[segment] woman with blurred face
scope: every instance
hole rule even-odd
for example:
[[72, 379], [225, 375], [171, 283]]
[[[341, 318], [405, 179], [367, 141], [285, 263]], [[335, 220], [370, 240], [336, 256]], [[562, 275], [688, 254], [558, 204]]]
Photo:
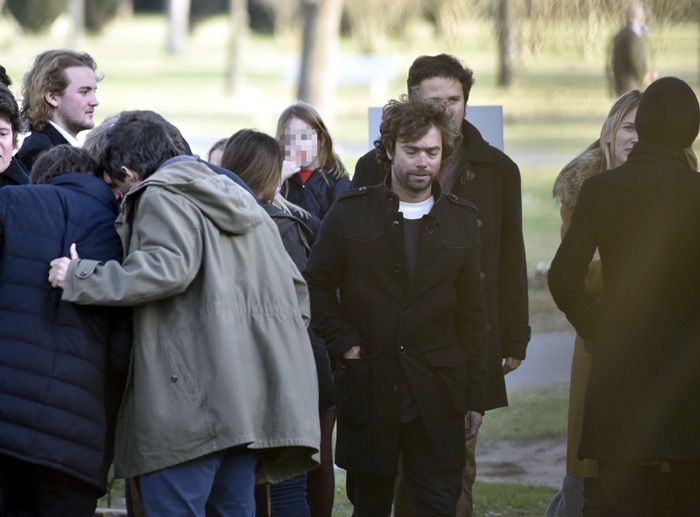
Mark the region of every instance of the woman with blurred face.
[[332, 139], [325, 124], [318, 113], [311, 105], [298, 101], [284, 110], [278, 119], [277, 130], [277, 139], [284, 153], [284, 160], [282, 168], [282, 195], [288, 200], [322, 219], [332, 203], [338, 195], [350, 187], [350, 181], [344, 165], [333, 149]]
[[[313, 220], [313, 216], [305, 218], [303, 222], [297, 215], [301, 209], [286, 201], [279, 193], [283, 157], [279, 142], [267, 134], [244, 128], [231, 136], [224, 146], [221, 161], [221, 166], [236, 173], [251, 189], [261, 205], [276, 224], [286, 250], [300, 271], [304, 270], [310, 249], [309, 242], [314, 237], [305, 223]], [[306, 474], [270, 486], [272, 515], [302, 517], [312, 515], [330, 515], [333, 506], [334, 478], [332, 452], [332, 431], [335, 418], [330, 363], [324, 342], [309, 329], [309, 336], [315, 359], [319, 392], [319, 413], [321, 428], [320, 466], [308, 474], [308, 492]], [[299, 153], [299, 162], [313, 162], [315, 157], [310, 146], [305, 145]], [[292, 127], [299, 128], [303, 127], [292, 123]]]
[[30, 182], [29, 176], [19, 161], [13, 157], [13, 152], [16, 146], [19, 129], [19, 108], [12, 92], [4, 85], [0, 85], [0, 187], [12, 185], [26, 184]]

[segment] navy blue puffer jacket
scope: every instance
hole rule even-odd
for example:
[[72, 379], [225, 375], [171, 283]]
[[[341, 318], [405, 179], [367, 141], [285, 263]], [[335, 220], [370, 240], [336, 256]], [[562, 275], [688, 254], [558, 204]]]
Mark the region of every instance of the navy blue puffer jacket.
[[81, 307], [61, 301], [61, 290], [52, 288], [47, 280], [50, 259], [68, 254], [70, 244], [74, 241], [81, 256], [103, 260], [122, 259], [121, 243], [113, 226], [119, 209], [110, 189], [101, 179], [85, 174], [69, 173], [54, 178], [50, 184], [16, 186], [0, 189], [0, 453], [28, 462], [58, 469], [103, 490], [111, 454], [109, 422], [113, 421], [121, 391], [118, 384], [127, 368], [131, 342], [129, 314], [105, 308]]

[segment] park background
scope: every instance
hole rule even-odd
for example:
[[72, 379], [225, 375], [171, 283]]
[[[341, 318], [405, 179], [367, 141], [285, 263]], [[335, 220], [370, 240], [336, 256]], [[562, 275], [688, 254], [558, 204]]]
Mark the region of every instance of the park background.
[[[96, 123], [124, 109], [149, 109], [159, 112], [180, 128], [196, 154], [204, 155], [213, 142], [242, 128], [256, 128], [274, 135], [278, 113], [300, 96], [316, 105], [328, 123], [338, 151], [351, 174], [358, 157], [368, 150], [368, 106], [379, 106], [405, 92], [406, 69], [418, 55], [446, 52], [457, 56], [474, 71], [475, 82], [468, 104], [503, 106], [505, 151], [521, 168], [523, 217], [530, 286], [530, 311], [534, 337], [529, 356], [545, 361], [550, 352], [537, 354], [539, 342], [572, 347], [571, 328], [553, 304], [545, 285], [545, 272], [559, 242], [559, 212], [551, 194], [553, 181], [562, 166], [596, 138], [612, 101], [606, 75], [610, 39], [623, 23], [625, 0], [233, 0], [0, 0], [0, 62], [13, 80], [11, 88], [19, 98], [22, 77], [36, 54], [49, 48], [70, 47], [87, 51], [94, 57], [105, 80], [99, 83]], [[552, 377], [547, 368], [559, 369], [554, 381], [527, 384], [511, 390], [511, 408], [489, 412], [481, 432], [478, 456], [482, 470], [502, 473], [477, 482], [476, 516], [541, 516], [564, 470], [563, 453], [566, 419], [568, 363], [561, 359], [539, 365], [544, 379]], [[700, 0], [651, 0], [648, 66], [660, 76], [675, 75], [690, 83], [697, 93], [700, 85]], [[528, 475], [528, 461], [502, 457], [488, 465], [492, 450], [512, 451], [527, 450], [533, 462], [552, 461], [554, 471], [548, 479]], [[335, 515], [350, 515], [344, 495], [343, 476], [339, 471]]]

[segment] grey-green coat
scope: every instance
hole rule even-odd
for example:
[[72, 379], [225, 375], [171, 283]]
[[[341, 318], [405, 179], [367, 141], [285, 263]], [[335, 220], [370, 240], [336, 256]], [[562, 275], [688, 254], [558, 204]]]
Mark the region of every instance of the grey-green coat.
[[261, 449], [258, 480], [277, 481], [316, 467], [320, 435], [317, 409], [318, 395], [314, 362], [305, 324], [309, 314], [306, 284], [284, 249], [275, 225], [251, 196], [225, 176], [213, 174], [206, 165], [189, 160], [171, 160], [126, 195], [116, 224], [126, 253], [124, 263], [72, 260], [67, 276], [62, 299], [78, 303], [134, 306], [134, 345], [129, 377], [117, 424], [114, 465], [117, 476], [130, 477], [188, 461], [209, 453], [246, 443], [250, 449]]

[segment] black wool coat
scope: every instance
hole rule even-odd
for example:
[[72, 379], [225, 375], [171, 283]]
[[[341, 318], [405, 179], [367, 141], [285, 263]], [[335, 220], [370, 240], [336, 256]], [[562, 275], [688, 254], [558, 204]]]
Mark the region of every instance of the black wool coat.
[[[476, 128], [465, 120], [462, 126], [462, 154], [458, 168], [459, 174], [450, 192], [473, 203], [478, 210], [480, 233], [481, 258], [488, 323], [488, 379], [486, 399], [486, 410], [508, 405], [501, 360], [506, 357], [525, 358], [527, 345], [530, 338], [526, 261], [522, 230], [522, 217], [520, 175], [517, 165], [503, 153], [486, 142]], [[387, 173], [378, 163], [374, 149], [358, 160], [352, 182], [352, 186], [374, 185], [382, 182]]]
[[49, 123], [47, 123], [43, 131], [33, 131], [25, 138], [15, 156], [22, 164], [27, 171], [31, 171], [34, 162], [38, 157], [40, 153], [52, 147], [63, 144], [69, 143], [61, 134], [58, 130]]
[[30, 183], [30, 178], [23, 166], [15, 157], [13, 157], [8, 167], [4, 172], [0, 173], [0, 188], [9, 185], [22, 185]]
[[[683, 150], [669, 145], [639, 141], [625, 164], [590, 178], [583, 184], [570, 227], [553, 260], [549, 274], [549, 287], [556, 303], [591, 347], [592, 362], [585, 404], [583, 433], [578, 456], [588, 458], [650, 461], [700, 458], [700, 370], [700, 238], [700, 175], [691, 171]], [[603, 296], [600, 302], [584, 289], [584, 276], [596, 248], [600, 254], [603, 273]]]
[[362, 360], [341, 360], [335, 380], [338, 427], [336, 461], [339, 466], [360, 472], [388, 475], [395, 471], [398, 454], [403, 375], [410, 386], [418, 412], [426, 424], [441, 464], [446, 469], [461, 468], [464, 461], [464, 416], [468, 409], [483, 412], [486, 374], [485, 318], [479, 264], [478, 230], [475, 210], [471, 204], [452, 195], [440, 196], [439, 187], [434, 183], [435, 206], [422, 219], [415, 275], [411, 281], [406, 268], [403, 220], [397, 196], [384, 185], [348, 191], [337, 200], [324, 219], [318, 239], [312, 250], [305, 274], [309, 286], [314, 330], [325, 340], [330, 353], [337, 358], [354, 345], [361, 345]]

